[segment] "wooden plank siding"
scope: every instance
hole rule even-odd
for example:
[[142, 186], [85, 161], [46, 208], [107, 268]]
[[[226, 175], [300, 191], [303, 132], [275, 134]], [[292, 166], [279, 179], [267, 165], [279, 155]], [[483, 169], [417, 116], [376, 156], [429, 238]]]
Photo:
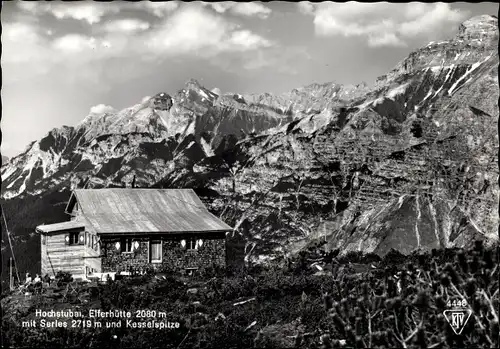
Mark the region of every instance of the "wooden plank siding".
[[68, 272], [72, 274], [74, 278], [81, 278], [84, 274], [84, 249], [84, 245], [67, 245], [65, 241], [65, 236], [70, 232], [64, 231], [46, 234], [42, 234], [41, 239], [41, 271], [43, 275], [55, 276], [58, 271]]
[[[101, 272], [100, 244], [97, 235], [92, 229], [82, 229], [67, 231], [60, 231], [41, 234], [41, 271], [42, 275], [55, 276], [58, 271], [68, 272], [72, 274], [74, 278], [85, 278], [89, 272]], [[78, 232], [84, 236], [84, 244], [67, 245], [65, 241], [65, 236], [71, 232]], [[92, 247], [92, 235], [94, 238], [94, 247]]]

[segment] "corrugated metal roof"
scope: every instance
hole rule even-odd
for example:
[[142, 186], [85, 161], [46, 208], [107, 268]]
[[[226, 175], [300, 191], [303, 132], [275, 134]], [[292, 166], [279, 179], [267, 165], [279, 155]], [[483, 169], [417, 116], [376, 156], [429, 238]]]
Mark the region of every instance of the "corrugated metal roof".
[[192, 189], [158, 189], [114, 188], [112, 189], [78, 189], [74, 191], [77, 200], [82, 213], [98, 233], [146, 233], [163, 232], [167, 233], [184, 232], [204, 232], [229, 231], [233, 229], [209, 212], [202, 202]]
[[83, 222], [79, 221], [67, 221], [69, 222], [64, 222], [46, 225], [41, 225], [36, 227], [36, 230], [44, 233], [48, 233], [58, 231], [68, 230], [80, 228], [84, 228], [85, 226]]

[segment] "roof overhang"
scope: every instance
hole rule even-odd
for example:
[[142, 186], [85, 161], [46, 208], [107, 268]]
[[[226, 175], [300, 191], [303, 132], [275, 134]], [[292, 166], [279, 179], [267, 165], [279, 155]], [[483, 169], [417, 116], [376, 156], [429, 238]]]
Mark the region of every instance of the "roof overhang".
[[69, 222], [64, 222], [46, 225], [41, 225], [36, 227], [36, 232], [39, 233], [44, 234], [62, 231], [65, 231], [80, 230], [85, 228], [85, 224], [83, 222], [79, 221], [67, 221]]
[[98, 235], [103, 237], [108, 236], [140, 236], [163, 235], [173, 236], [194, 235], [217, 235], [226, 234], [233, 230], [216, 230], [212, 231], [163, 231], [131, 232], [96, 232]]

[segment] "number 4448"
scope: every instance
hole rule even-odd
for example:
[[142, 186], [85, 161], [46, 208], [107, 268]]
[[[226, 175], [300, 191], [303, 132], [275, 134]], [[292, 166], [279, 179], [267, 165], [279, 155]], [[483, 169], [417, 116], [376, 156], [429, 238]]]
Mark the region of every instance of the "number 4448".
[[446, 305], [447, 307], [452, 308], [465, 307], [467, 306], [467, 302], [465, 299], [461, 300], [456, 300], [456, 299], [452, 301], [448, 300], [448, 301]]

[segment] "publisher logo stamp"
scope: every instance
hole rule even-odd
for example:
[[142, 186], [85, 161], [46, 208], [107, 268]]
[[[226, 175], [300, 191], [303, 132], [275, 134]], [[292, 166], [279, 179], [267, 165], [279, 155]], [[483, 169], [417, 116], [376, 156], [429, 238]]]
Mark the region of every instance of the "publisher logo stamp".
[[460, 301], [447, 302], [449, 303], [446, 305], [452, 309], [445, 310], [443, 313], [444, 316], [452, 328], [455, 334], [460, 335], [467, 323], [472, 313], [471, 309], [467, 308], [467, 302], [464, 300]]

